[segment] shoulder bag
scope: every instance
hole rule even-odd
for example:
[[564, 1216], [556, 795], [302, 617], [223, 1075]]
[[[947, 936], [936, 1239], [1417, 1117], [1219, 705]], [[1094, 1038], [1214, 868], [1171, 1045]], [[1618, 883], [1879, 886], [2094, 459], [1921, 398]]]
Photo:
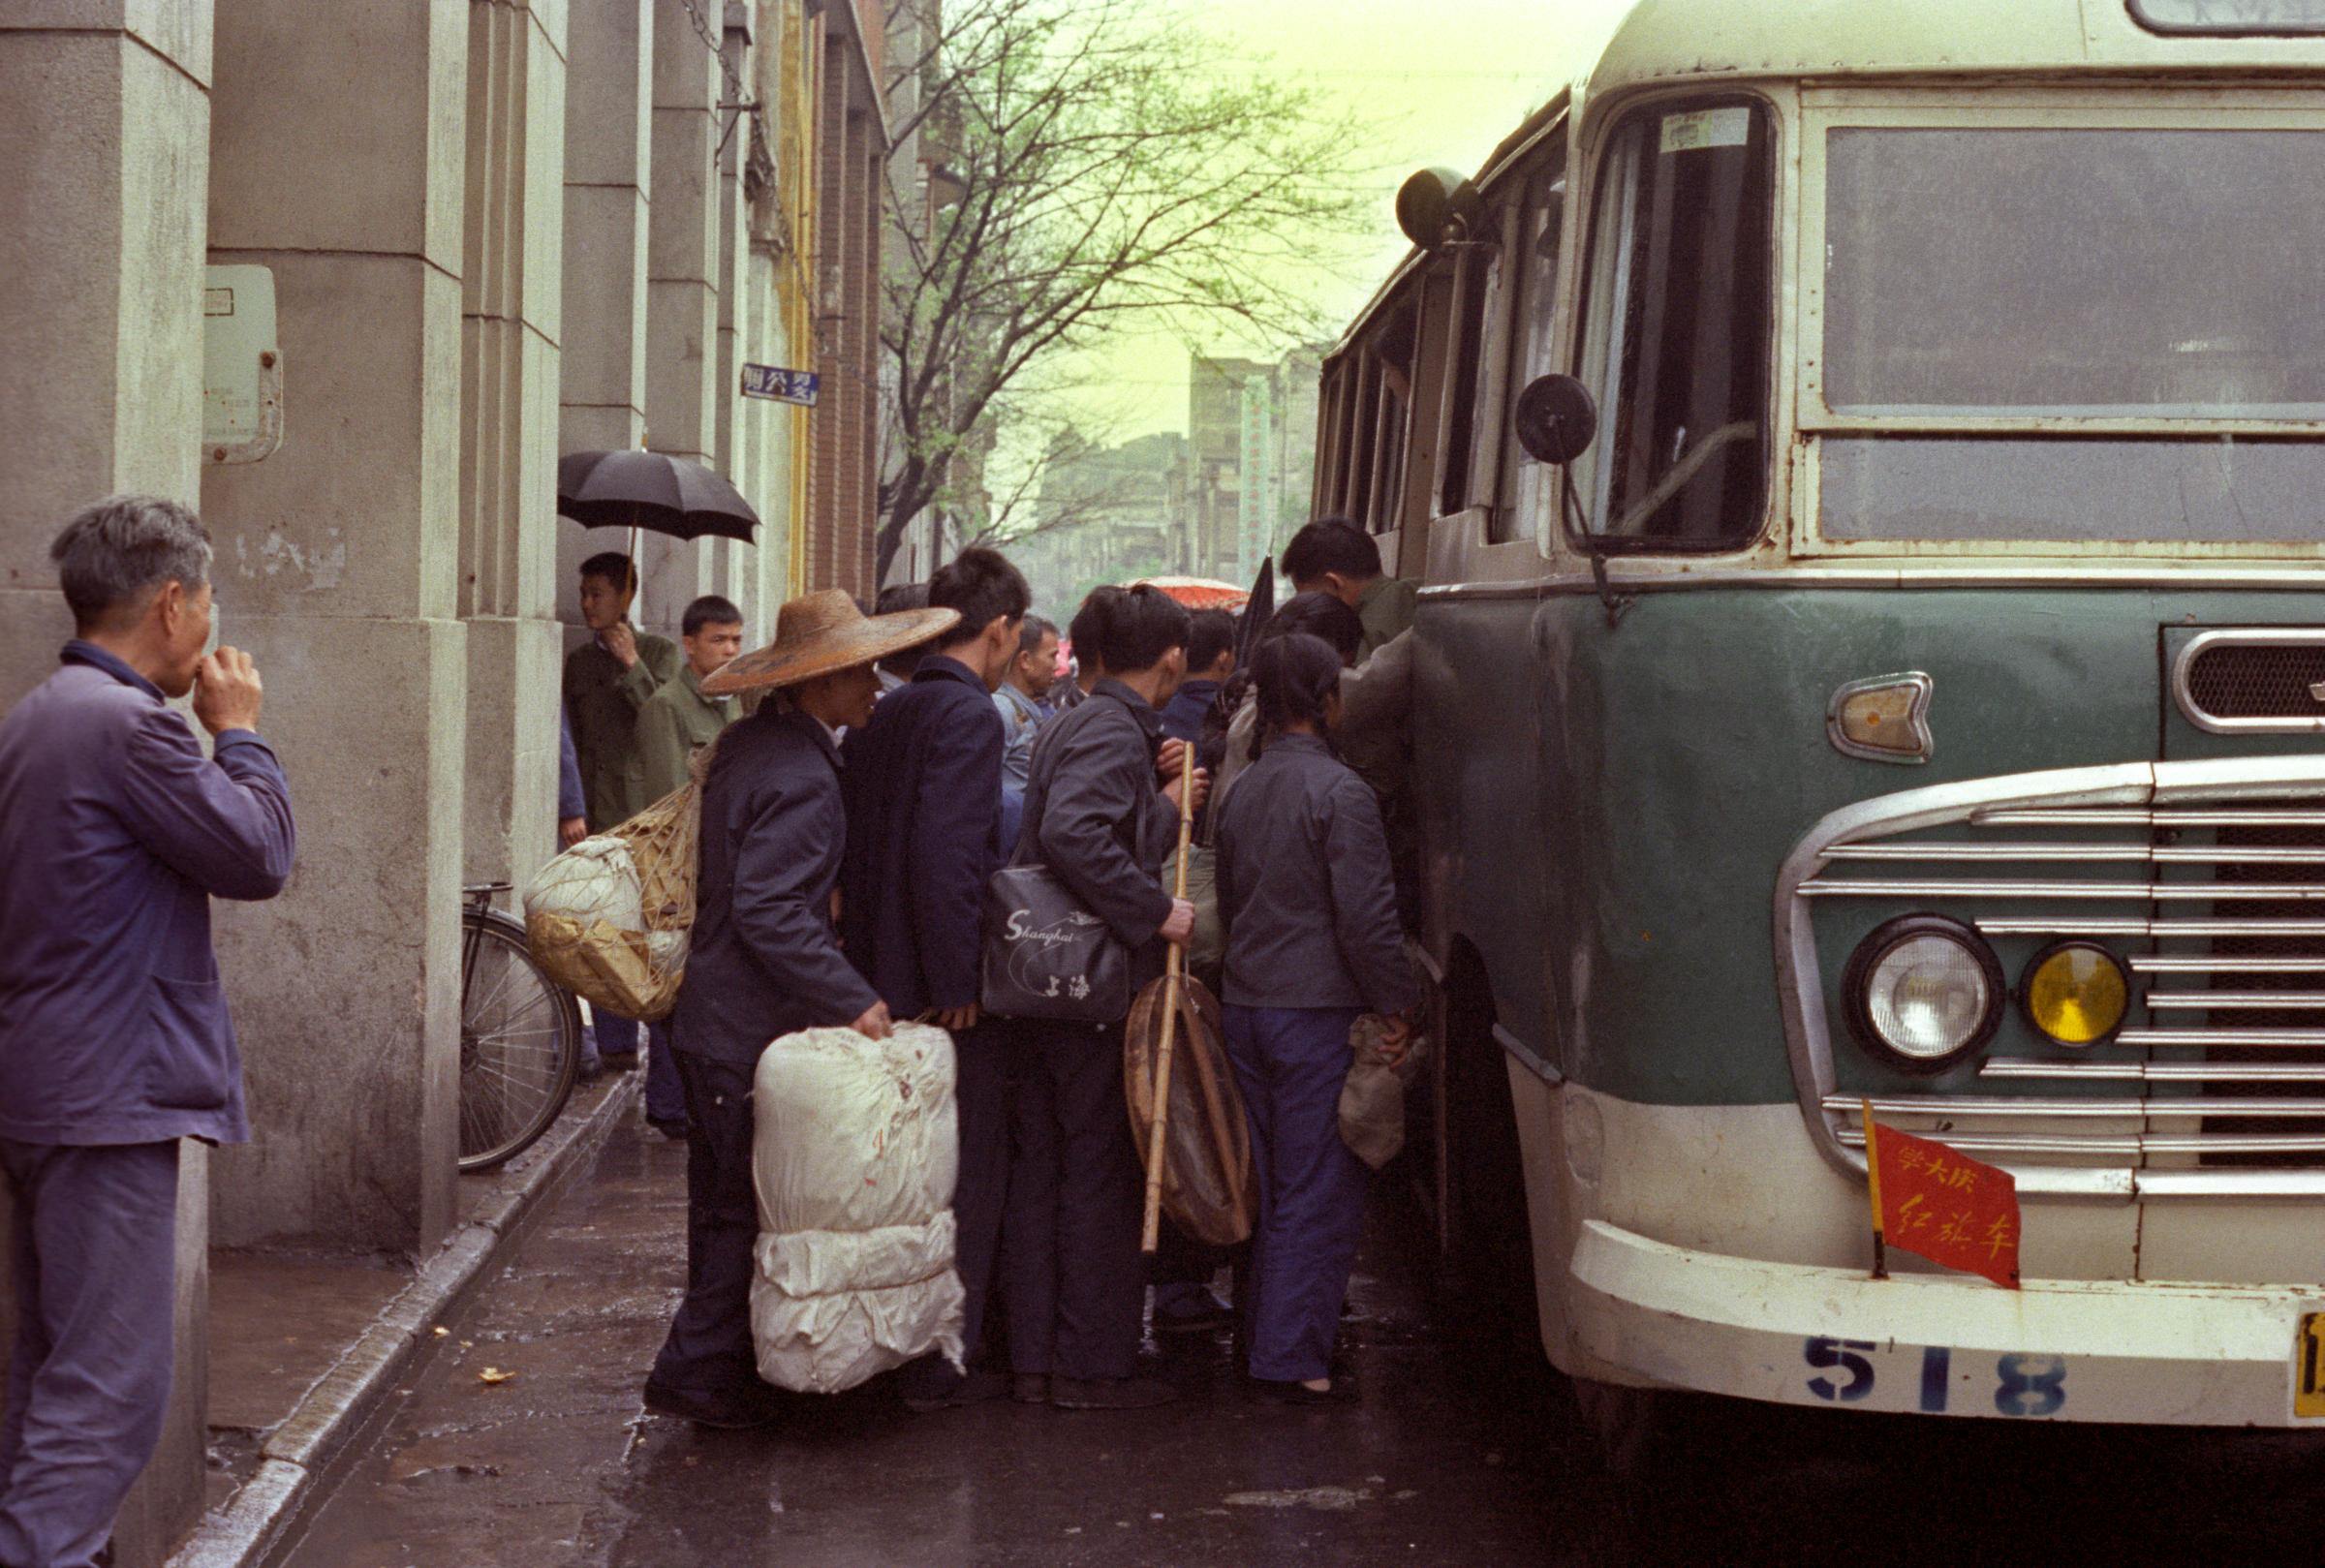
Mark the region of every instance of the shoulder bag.
[[985, 896], [981, 994], [983, 1010], [1000, 1016], [1100, 1023], [1126, 1018], [1132, 1002], [1130, 951], [1102, 921], [1088, 911], [1067, 884], [1044, 866], [1025, 865], [1005, 868], [991, 875]]

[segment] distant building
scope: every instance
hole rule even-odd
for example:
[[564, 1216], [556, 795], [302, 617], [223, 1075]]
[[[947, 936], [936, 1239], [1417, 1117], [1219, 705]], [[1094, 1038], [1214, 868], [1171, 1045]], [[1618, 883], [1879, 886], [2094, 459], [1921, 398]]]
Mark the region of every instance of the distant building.
[[1191, 356], [1188, 489], [1190, 517], [1186, 571], [1244, 584], [1308, 516], [1313, 481], [1321, 348], [1308, 345], [1273, 361], [1196, 355]]
[[1002, 546], [1028, 575], [1038, 609], [1066, 618], [1093, 585], [1186, 571], [1188, 441], [1175, 433], [1157, 433], [1112, 446], [1094, 446], [1069, 430], [1054, 441], [1045, 458], [1034, 504], [1035, 530]]

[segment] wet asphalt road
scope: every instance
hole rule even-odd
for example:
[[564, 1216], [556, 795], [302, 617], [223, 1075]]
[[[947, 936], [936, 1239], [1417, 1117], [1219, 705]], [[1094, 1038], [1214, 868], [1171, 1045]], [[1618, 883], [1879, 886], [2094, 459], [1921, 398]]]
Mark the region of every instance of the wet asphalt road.
[[482, 1563], [605, 1568], [863, 1568], [1318, 1564], [1813, 1563], [2317, 1562], [2325, 1555], [2325, 1438], [2302, 1435], [2043, 1428], [1782, 1410], [1709, 1399], [1678, 1400], [1646, 1480], [1621, 1485], [1599, 1473], [1564, 1387], [1428, 1296], [1410, 1216], [1380, 1202], [1345, 1328], [1364, 1395], [1360, 1407], [1293, 1412], [1244, 1402], [1229, 1376], [1224, 1339], [1166, 1340], [1162, 1367], [1185, 1397], [1162, 1411], [1066, 1413], [1007, 1403], [913, 1416], [876, 1387], [804, 1404], [795, 1424], [762, 1432], [714, 1433], [642, 1412], [638, 1392], [682, 1278], [683, 1152], [633, 1124], [623, 1129], [460, 1319], [273, 1559], [279, 1568], [436, 1568]]

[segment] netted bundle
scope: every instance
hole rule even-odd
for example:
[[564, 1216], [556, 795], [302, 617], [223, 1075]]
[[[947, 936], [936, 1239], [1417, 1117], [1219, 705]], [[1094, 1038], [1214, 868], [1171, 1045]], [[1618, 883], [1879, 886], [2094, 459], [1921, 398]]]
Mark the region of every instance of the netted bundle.
[[956, 1232], [951, 1204], [959, 1162], [953, 1044], [945, 1030], [907, 1023], [877, 1042], [848, 1028], [811, 1029], [783, 1036], [762, 1052], [754, 1077], [754, 1180], [760, 1226], [749, 1304], [759, 1372], [769, 1383], [801, 1392], [837, 1393], [934, 1349], [960, 1364], [965, 1292], [953, 1269]]
[[[1206, 1245], [1233, 1245], [1249, 1237], [1256, 1218], [1256, 1196], [1245, 1113], [1224, 1049], [1220, 1004], [1209, 990], [1190, 976], [1180, 980], [1177, 1029], [1173, 1039], [1162, 1196], [1163, 1210], [1184, 1233]], [[1151, 1145], [1158, 1057], [1162, 1038], [1166, 982], [1158, 979], [1139, 992], [1126, 1028], [1124, 1067], [1130, 1117], [1143, 1169]]]
[[551, 860], [527, 888], [524, 901], [529, 950], [550, 976], [593, 1004], [620, 1017], [655, 1022], [669, 1015], [682, 978], [695, 913], [702, 777], [714, 746], [697, 754], [690, 784], [604, 834], [591, 837]]

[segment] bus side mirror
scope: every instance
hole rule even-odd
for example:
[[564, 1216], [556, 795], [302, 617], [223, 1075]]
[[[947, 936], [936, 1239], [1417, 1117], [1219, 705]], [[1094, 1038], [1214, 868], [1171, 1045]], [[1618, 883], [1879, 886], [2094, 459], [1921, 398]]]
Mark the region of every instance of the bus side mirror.
[[1574, 377], [1554, 373], [1537, 378], [1525, 387], [1516, 401], [1513, 416], [1514, 432], [1521, 446], [1534, 460], [1555, 465], [1568, 464], [1588, 449], [1596, 433], [1597, 419], [1595, 403], [1587, 387]]
[[1482, 230], [1485, 213], [1483, 199], [1472, 183], [1456, 171], [1444, 169], [1425, 169], [1409, 177], [1398, 190], [1394, 208], [1401, 231], [1415, 247], [1431, 253], [1445, 245], [1474, 238]]

